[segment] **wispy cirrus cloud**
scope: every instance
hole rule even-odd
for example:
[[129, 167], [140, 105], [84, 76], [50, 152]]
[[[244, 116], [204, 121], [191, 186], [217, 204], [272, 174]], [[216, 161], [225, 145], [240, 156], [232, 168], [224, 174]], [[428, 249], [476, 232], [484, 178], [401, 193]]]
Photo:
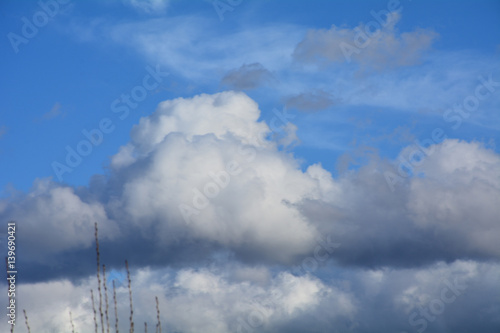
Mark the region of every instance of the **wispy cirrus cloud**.
[[[258, 89], [270, 81], [282, 101], [297, 101], [297, 107], [306, 99], [322, 107], [327, 100], [326, 95], [334, 96], [335, 102], [345, 106], [373, 106], [408, 112], [439, 112], [448, 107], [450, 100], [459, 100], [473, 88], [479, 72], [486, 76], [499, 66], [494, 58], [458, 51], [430, 52], [432, 43], [438, 36], [433, 30], [418, 29], [408, 32], [399, 32], [396, 27], [403, 14], [394, 12], [387, 16], [387, 24], [376, 34], [369, 39], [369, 43], [352, 56], [355, 67], [345, 66], [325, 67], [321, 64], [347, 64], [339, 45], [342, 41], [353, 43], [358, 30], [346, 28], [317, 29], [306, 31], [302, 26], [280, 23], [268, 26], [252, 26], [229, 32], [222, 33], [212, 25], [210, 20], [204, 17], [192, 16], [161, 18], [121, 23], [94, 20], [90, 27], [82, 22], [74, 25], [73, 32], [96, 42], [115, 43], [129, 47], [151, 62], [159, 63], [173, 73], [201, 85], [225, 83], [236, 89]], [[398, 68], [398, 72], [384, 69]], [[360, 72], [358, 65], [367, 69]], [[311, 91], [310, 86], [315, 86], [317, 91]]]
[[1, 125], [0, 128], [0, 139], [5, 135], [6, 135], [8, 131], [8, 127], [4, 125]]
[[192, 80], [213, 80], [218, 81], [230, 71], [248, 65], [258, 63], [271, 72], [287, 67], [292, 63], [291, 55], [295, 46], [300, 40], [303, 28], [293, 25], [280, 23], [268, 26], [257, 26], [250, 29], [239, 29], [233, 32], [223, 34], [211, 24], [211, 20], [205, 17], [192, 15], [194, 16], [179, 16], [164, 18], [155, 18], [139, 21], [114, 23], [103, 20], [94, 20], [93, 25], [89, 28], [85, 22], [74, 23], [72, 32], [78, 36], [82, 35], [87, 40], [91, 40], [91, 36], [102, 42], [112, 42], [131, 47], [150, 61], [166, 66], [172, 71]]
[[125, 3], [130, 6], [137, 10], [147, 14], [164, 14], [167, 9], [169, 5], [170, 0], [124, 0]]
[[66, 116], [66, 112], [63, 111], [62, 106], [59, 102], [56, 102], [50, 110], [42, 115], [39, 119], [38, 117], [37, 120], [49, 120], [58, 117], [64, 118]]

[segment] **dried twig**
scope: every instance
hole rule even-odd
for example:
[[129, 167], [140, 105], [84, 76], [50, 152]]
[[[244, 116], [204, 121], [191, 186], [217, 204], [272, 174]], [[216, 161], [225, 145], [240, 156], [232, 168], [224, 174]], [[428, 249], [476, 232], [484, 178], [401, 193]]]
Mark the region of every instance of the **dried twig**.
[[157, 316], [158, 323], [157, 324], [156, 329], [157, 333], [161, 333], [161, 323], [160, 318], [159, 301], [157, 295], [155, 298], [156, 302]]
[[23, 309], [24, 316], [25, 318], [25, 322], [27, 327], [28, 333], [30, 333], [30, 328], [27, 315], [26, 312], [26, 311], [27, 310]]
[[94, 298], [93, 290], [91, 288], [91, 296], [93, 311], [94, 316], [93, 317], [95, 325], [95, 333], [97, 333], [98, 329], [97, 319], [96, 316], [96, 312]]
[[145, 333], [147, 333], [147, 322], [144, 322], [145, 328]]
[[69, 314], [71, 327], [72, 327], [72, 333], [75, 333], [75, 329], [72, 317], [72, 314], [70, 310]]
[[97, 277], [98, 283], [99, 303], [99, 310], [101, 321], [101, 323], [102, 333], [104, 333], [104, 317], [102, 309], [102, 294], [101, 290], [100, 269], [100, 254], [99, 250], [98, 233], [98, 226], [96, 221], [95, 223], [95, 238], [96, 244], [97, 264]]
[[115, 333], [119, 333], [118, 324], [118, 319], [117, 304], [116, 289], [115, 285], [115, 281], [113, 279], [112, 283], [113, 287], [113, 297], [114, 301], [115, 319]]
[[107, 333], [111, 332], [110, 331], [109, 322], [109, 312], [108, 293], [106, 279], [106, 267], [103, 263], [103, 282], [105, 298], [105, 313], [106, 321]]
[[127, 259], [125, 262], [127, 272], [128, 284], [129, 293], [130, 303], [130, 333], [134, 333], [133, 311], [132, 290], [131, 285], [131, 280], [129, 267]]

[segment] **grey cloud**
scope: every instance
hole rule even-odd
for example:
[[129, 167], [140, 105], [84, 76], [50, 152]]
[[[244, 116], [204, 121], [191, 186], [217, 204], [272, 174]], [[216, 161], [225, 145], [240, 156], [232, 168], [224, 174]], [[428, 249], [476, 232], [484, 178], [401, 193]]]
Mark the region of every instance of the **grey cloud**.
[[405, 66], [410, 66], [420, 63], [424, 52], [428, 50], [437, 35], [432, 30], [417, 29], [411, 32], [399, 33], [395, 27], [400, 18], [400, 13], [393, 12], [387, 16], [386, 23], [382, 26], [378, 23], [379, 28], [374, 33], [365, 34], [366, 30], [373, 31], [369, 26], [361, 24], [354, 29], [340, 28], [334, 25], [329, 29], [309, 30], [306, 36], [296, 47], [293, 56], [296, 61], [308, 63], [324, 63], [332, 62], [349, 63], [353, 61], [357, 63], [363, 68], [371, 68], [379, 70]]
[[[0, 219], [18, 221], [18, 263], [24, 270], [18, 286], [27, 297], [23, 299], [33, 327], [54, 331], [64, 330], [68, 321], [50, 321], [54, 314], [64, 318], [71, 307], [78, 327], [92, 327], [92, 308], [87, 294], [95, 283], [94, 221], [99, 222], [101, 261], [118, 276], [123, 273], [124, 258], [132, 264], [134, 299], [136, 320], [155, 322], [154, 297], [158, 295], [168, 331], [199, 331], [234, 332], [258, 314], [262, 320], [250, 328], [260, 332], [361, 332], [412, 331], [408, 317], [440, 296], [446, 280], [462, 279], [468, 288], [433, 321], [428, 322], [427, 332], [442, 332], [442, 324], [456, 332], [463, 327], [479, 327], [482, 332], [495, 332], [500, 311], [491, 292], [500, 277], [498, 242], [499, 229], [500, 155], [478, 144], [449, 139], [429, 149], [429, 155], [414, 169], [417, 176], [403, 178], [391, 191], [383, 174], [397, 171], [393, 165], [374, 156], [369, 164], [335, 178], [318, 163], [302, 171], [296, 158], [279, 151], [276, 142], [263, 139], [270, 133], [266, 124], [259, 121], [258, 105], [243, 93], [227, 92], [162, 102], [153, 115], [143, 118], [131, 133], [132, 140], [111, 159], [109, 176], [94, 176], [89, 186], [74, 188], [39, 179], [30, 192], [0, 201]], [[187, 224], [179, 210], [179, 204], [193, 204], [193, 189], [203, 190], [208, 182], [217, 183], [208, 173], [219, 173], [231, 159], [237, 161], [241, 169]], [[295, 266], [317, 257], [318, 237], [329, 238], [340, 244], [316, 270], [295, 270]], [[118, 285], [120, 315], [128, 314], [128, 291], [126, 285]], [[409, 147], [400, 153], [405, 160], [413, 153], [414, 147]]]
[[230, 71], [223, 77], [221, 82], [226, 85], [232, 88], [239, 90], [249, 90], [254, 89], [264, 84], [275, 80], [272, 74], [263, 66], [259, 63], [254, 63], [250, 64], [245, 64], [238, 68]]
[[[29, 194], [3, 200], [3, 204], [0, 208], [0, 214], [8, 220], [16, 220], [21, 231], [18, 236], [20, 242], [25, 242], [32, 250], [25, 252], [25, 259], [41, 262], [50, 262], [49, 256], [71, 249], [91, 247], [93, 230], [95, 221], [103, 221], [103, 227], [102, 234], [104, 239], [109, 239], [118, 236], [119, 231], [115, 222], [108, 219], [103, 204], [99, 202], [86, 202], [76, 194], [73, 188], [56, 184], [47, 179], [36, 181]], [[35, 249], [43, 249], [43, 251], [35, 251]]]
[[[314, 242], [316, 230], [300, 217], [295, 208], [282, 204], [284, 200], [294, 202], [307, 195], [315, 196], [317, 185], [313, 179], [296, 168], [295, 161], [287, 155], [278, 151], [277, 144], [264, 138], [271, 131], [264, 122], [260, 122], [257, 104], [243, 93], [227, 92], [214, 95], [200, 95], [190, 99], [179, 99], [162, 103], [154, 115], [142, 119], [132, 131], [132, 141], [112, 158], [109, 177], [95, 176], [88, 187], [73, 188], [56, 184], [48, 180], [38, 181], [30, 192], [0, 203], [0, 216], [6, 220], [17, 220], [20, 226], [26, 226], [19, 241], [24, 252], [22, 258], [28, 264], [30, 277], [35, 280], [61, 275], [85, 273], [86, 265], [80, 265], [81, 270], [64, 271], [72, 264], [68, 258], [78, 261], [92, 259], [93, 233], [94, 222], [100, 223], [102, 253], [109, 253], [108, 262], [113, 266], [127, 258], [151, 265], [190, 263], [203, 260], [219, 251], [230, 250], [245, 261], [293, 262], [295, 256], [307, 252]], [[217, 187], [218, 195], [211, 196], [206, 187]], [[182, 205], [189, 208], [187, 219], [181, 209]], [[226, 171], [231, 163], [237, 171]], [[206, 200], [200, 208], [196, 200]], [[149, 253], [147, 260], [141, 259], [144, 253]], [[258, 211], [254, 206], [269, 207]]]
[[[310, 274], [298, 276], [282, 271], [267, 275], [264, 268], [249, 268], [229, 260], [202, 267], [177, 269], [147, 267], [140, 270], [132, 269], [132, 283], [134, 302], [134, 323], [156, 323], [155, 297], [159, 298], [163, 330], [184, 332], [210, 331], [222, 333], [255, 331], [262, 332], [343, 332], [348, 331], [360, 333], [385, 332], [410, 332], [422, 329], [422, 319], [425, 324], [425, 332], [455, 332], [477, 330], [488, 333], [497, 332], [499, 311], [493, 290], [497, 287], [500, 271], [499, 263], [479, 263], [472, 261], [458, 261], [448, 264], [440, 262], [424, 268], [360, 270], [348, 269], [321, 279]], [[72, 312], [77, 330], [82, 331], [93, 328], [92, 315], [92, 305], [89, 299], [89, 290], [95, 287], [95, 275], [73, 283], [65, 279], [41, 283], [19, 284], [18, 288], [23, 291], [19, 296], [19, 300], [27, 310], [31, 327], [43, 332], [64, 331], [68, 326], [67, 320], [52, 320], [52, 318], [67, 318], [69, 308]], [[117, 280], [125, 273], [122, 269], [112, 274], [116, 279], [119, 318], [129, 318], [128, 287]], [[128, 320], [120, 320], [120, 331], [128, 330]], [[443, 303], [444, 309], [438, 314], [433, 306], [437, 302]], [[425, 321], [423, 311], [427, 311], [432, 319]], [[253, 281], [254, 272], [261, 272], [257, 281]], [[419, 324], [409, 321], [410, 316], [420, 320]], [[443, 302], [443, 289], [448, 300]]]
[[309, 112], [314, 112], [326, 109], [331, 106], [335, 105], [339, 100], [335, 98], [329, 93], [322, 90], [316, 90], [318, 91], [305, 92], [287, 97], [285, 100], [285, 104], [287, 108], [294, 108], [300, 111]]
[[[102, 248], [111, 267], [119, 266], [127, 258], [148, 265], [159, 266], [169, 264], [180, 267], [202, 262], [217, 254], [226, 252], [247, 263], [292, 265], [314, 253], [317, 237], [331, 235], [343, 245], [332, 255], [335, 260], [344, 265], [367, 267], [421, 267], [441, 260], [449, 262], [460, 259], [496, 260], [500, 258], [496, 237], [500, 232], [496, 219], [500, 212], [499, 155], [478, 144], [448, 140], [433, 147], [434, 153], [427, 157], [416, 172], [425, 176], [402, 178], [392, 192], [384, 177], [387, 172], [397, 173], [397, 167], [374, 157], [372, 162], [356, 171], [350, 171], [336, 179], [320, 165], [311, 165], [304, 173], [294, 157], [278, 150], [278, 143], [265, 139], [271, 131], [264, 122], [260, 123], [258, 105], [243, 93], [225, 92], [213, 95], [201, 95], [188, 99], [181, 98], [161, 103], [155, 113], [142, 119], [132, 131], [132, 140], [111, 159], [109, 176], [94, 176], [89, 186], [75, 189], [46, 180], [38, 181], [30, 192], [0, 202], [0, 219], [18, 221], [21, 231], [19, 240], [29, 275], [34, 281], [71, 274], [72, 278], [90, 272], [92, 265], [82, 263], [77, 270], [68, 269], [75, 262], [93, 262], [93, 222], [99, 222]], [[226, 172], [229, 162], [238, 166], [236, 175]], [[401, 155], [411, 153], [411, 147]]]
[[[384, 161], [374, 160], [354, 174], [348, 173], [335, 184], [342, 197], [330, 200], [304, 200], [299, 206], [302, 212], [309, 220], [320, 225], [323, 231], [332, 234], [342, 230], [342, 247], [333, 255], [341, 264], [374, 267], [390, 266], [407, 267], [427, 265], [440, 260], [451, 262], [458, 259], [500, 260], [500, 253], [496, 239], [500, 233], [497, 217], [500, 213], [500, 156], [476, 143], [469, 143], [456, 140], [448, 140], [432, 148], [432, 152], [414, 172], [425, 176], [402, 178], [392, 192], [386, 180], [386, 175], [393, 172], [397, 175], [396, 167]], [[414, 145], [401, 153], [403, 157], [416, 150]], [[356, 227], [353, 231], [343, 232], [347, 227]]]
[[[159, 298], [163, 330], [170, 331], [199, 332], [244, 332], [250, 327], [262, 332], [281, 331], [279, 327], [295, 318], [307, 319], [321, 307], [327, 307], [335, 313], [329, 317], [335, 319], [354, 314], [356, 310], [352, 295], [334, 286], [329, 286], [314, 276], [295, 276], [287, 272], [282, 272], [268, 279], [262, 284], [245, 281], [235, 281], [228, 277], [240, 268], [225, 263], [220, 273], [207, 267], [182, 269], [178, 270], [146, 268], [140, 271], [132, 271], [132, 289], [142, 291], [134, 294], [134, 319], [136, 324], [145, 322], [156, 323], [156, 312], [154, 308], [155, 297]], [[20, 286], [25, 292], [20, 297], [30, 317], [31, 327], [41, 328], [50, 331], [63, 331], [68, 323], [65, 321], [51, 320], [52, 316], [66, 318], [68, 307], [72, 310], [75, 320], [75, 325], [80, 332], [92, 326], [92, 306], [89, 300], [89, 291], [95, 285], [95, 278], [89, 277], [74, 284], [66, 280], [53, 281], [46, 283], [27, 284]], [[120, 318], [128, 317], [128, 290], [126, 285], [117, 284], [118, 313]], [[120, 330], [127, 331], [128, 320], [120, 320]], [[261, 322], [255, 321], [255, 316], [261, 317]]]

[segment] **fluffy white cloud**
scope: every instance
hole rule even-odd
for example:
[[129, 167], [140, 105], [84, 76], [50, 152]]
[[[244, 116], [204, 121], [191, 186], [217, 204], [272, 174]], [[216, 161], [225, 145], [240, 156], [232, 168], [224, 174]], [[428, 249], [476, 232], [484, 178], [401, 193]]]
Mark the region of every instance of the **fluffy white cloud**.
[[[135, 258], [137, 249], [165, 253], [164, 257], [150, 257], [151, 262], [172, 262], [174, 252], [181, 262], [184, 254], [195, 260], [209, 256], [215, 251], [227, 251], [246, 261], [290, 264], [312, 254], [319, 236], [330, 235], [343, 244], [332, 256], [344, 264], [375, 267], [383, 265], [416, 266], [440, 260], [467, 258], [490, 259], [500, 257], [495, 236], [500, 234], [496, 219], [500, 212], [499, 155], [478, 144], [448, 140], [431, 148], [435, 151], [423, 159], [413, 178], [401, 178], [392, 191], [385, 177], [389, 171], [397, 175], [397, 167], [375, 158], [368, 165], [334, 179], [321, 165], [310, 165], [304, 173], [293, 156], [279, 149], [277, 143], [268, 139], [271, 129], [259, 119], [260, 112], [256, 103], [243, 93], [225, 92], [213, 95], [202, 95], [163, 102], [153, 114], [144, 118], [133, 128], [131, 141], [112, 158], [110, 177], [91, 182], [91, 187], [75, 190], [45, 181], [39, 182], [29, 194], [2, 203], [1, 213], [4, 220], [15, 219], [22, 225], [29, 225], [21, 235], [26, 242], [27, 259], [33, 260], [53, 254], [90, 249], [93, 239], [93, 223], [100, 222], [103, 245], [125, 247], [118, 260]], [[401, 156], [412, 152], [411, 146]]]
[[316, 231], [294, 208], [286, 203], [295, 203], [307, 197], [319, 199], [320, 189], [318, 182], [308, 174], [300, 171], [296, 162], [291, 156], [279, 151], [274, 143], [264, 138], [271, 131], [266, 124], [258, 121], [260, 113], [256, 104], [243, 93], [227, 92], [214, 95], [202, 95], [189, 99], [178, 99], [162, 103], [154, 114], [142, 120], [132, 131], [132, 142], [115, 157], [112, 164], [122, 188], [120, 198], [111, 205], [120, 219], [131, 220], [143, 226], [154, 225], [162, 241], [177, 239], [181, 235], [191, 238], [201, 238], [236, 250], [250, 253], [255, 251], [271, 259], [289, 260], [296, 255], [306, 253], [313, 243]]
[[[76, 258], [83, 279], [72, 283], [64, 280], [19, 285], [20, 295], [34, 326], [48, 331], [68, 329], [70, 309], [78, 327], [93, 327], [88, 292], [95, 280], [86, 277], [95, 265], [88, 263], [95, 258], [91, 250], [94, 222], [99, 221], [102, 253], [112, 260], [111, 267], [126, 258], [141, 267], [174, 263], [181, 266], [177, 271], [162, 269], [139, 269], [133, 273], [137, 322], [155, 323], [154, 297], [159, 296], [165, 324], [170, 330], [220, 332], [249, 331], [256, 328], [261, 332], [330, 331], [335, 328], [367, 332], [381, 324], [375, 318], [396, 317], [402, 324], [394, 329], [406, 329], [410, 317], [419, 321], [419, 306], [430, 306], [445, 277], [452, 281], [458, 276], [468, 281], [468, 295], [458, 299], [467, 301], [457, 308], [450, 305], [440, 320], [458, 328], [465, 317], [479, 324], [485, 317], [490, 328], [497, 312], [486, 289], [498, 281], [499, 265], [460, 260], [499, 260], [497, 243], [500, 188], [500, 156], [479, 144], [449, 139], [428, 148], [431, 152], [421, 160], [412, 177], [403, 178], [392, 191], [384, 176], [388, 171], [397, 173], [398, 167], [376, 157], [366, 165], [335, 178], [319, 164], [310, 165], [304, 172], [295, 157], [277, 148], [279, 143], [269, 140], [270, 128], [259, 119], [260, 112], [256, 103], [243, 93], [225, 92], [166, 101], [151, 115], [142, 119], [133, 129], [131, 141], [112, 158], [109, 177], [96, 177], [89, 187], [74, 189], [45, 180], [36, 182], [31, 192], [0, 202], [1, 219], [17, 219], [19, 227], [19, 244], [24, 253], [20, 258], [31, 265], [37, 264], [36, 280], [48, 279], [43, 273], [56, 265], [55, 277], [65, 276], [65, 265], [73, 265]], [[283, 266], [263, 266], [269, 263], [293, 264], [325, 254], [316, 241], [318, 235], [329, 235], [342, 243], [327, 257], [333, 259], [317, 272], [321, 280], [309, 273], [291, 273]], [[119, 284], [118, 299], [121, 317], [127, 318], [127, 288]], [[209, 268], [195, 268], [205, 259], [213, 260], [226, 254]], [[339, 271], [331, 262], [365, 268]], [[34, 311], [43, 300], [52, 313]], [[416, 148], [410, 146], [400, 154], [406, 159]], [[120, 330], [126, 329], [126, 320], [122, 318]], [[253, 268], [240, 262], [261, 264]], [[482, 317], [461, 314], [479, 312]]]
[[243, 94], [230, 92], [212, 95], [202, 94], [189, 99], [179, 98], [161, 103], [152, 115], [141, 119], [138, 125], [134, 126], [131, 133], [131, 144], [136, 148], [134, 152], [142, 155], [147, 154], [171, 133], [182, 133], [188, 140], [192, 140], [194, 136], [200, 136], [212, 133], [217, 139], [222, 139], [228, 135], [232, 135], [238, 140], [245, 144], [255, 144], [264, 143], [262, 139], [270, 130], [264, 122], [257, 122], [260, 115], [257, 103]]
[[40, 263], [49, 263], [53, 260], [48, 256], [68, 250], [90, 247], [93, 241], [94, 223], [98, 221], [102, 223], [101, 234], [102, 239], [113, 239], [119, 236], [119, 230], [116, 223], [108, 218], [102, 203], [93, 201], [87, 202], [77, 195], [72, 187], [63, 187], [48, 180], [36, 180], [30, 192], [26, 195], [20, 194], [18, 198], [6, 199], [0, 207], [0, 213], [3, 219], [17, 221], [17, 239], [22, 244], [26, 244], [26, 249], [21, 249], [24, 259], [35, 260]]
[[[441, 262], [426, 268], [396, 270], [382, 269], [374, 271], [356, 270], [345, 270], [342, 275], [323, 281], [310, 275], [298, 276], [283, 272], [270, 276], [262, 283], [256, 283], [249, 280], [233, 280], [234, 272], [246, 268], [227, 263], [212, 269], [207, 268], [172, 270], [147, 268], [132, 272], [132, 290], [134, 309], [134, 325], [136, 330], [142, 330], [144, 321], [148, 323], [148, 329], [154, 329], [156, 322], [155, 296], [159, 299], [162, 330], [167, 331], [198, 332], [250, 332], [331, 331], [348, 329], [355, 332], [371, 332], [385, 329], [408, 331], [422, 328], [425, 311], [434, 319], [425, 321], [429, 332], [439, 331], [440, 325], [447, 325], [450, 329], [466, 326], [484, 327], [484, 332], [490, 332], [500, 311], [490, 296], [500, 277], [499, 264], [487, 263], [480, 264], [472, 261], [458, 261], [451, 264]], [[92, 276], [73, 284], [67, 280], [18, 285], [19, 292], [18, 300], [27, 311], [32, 331], [42, 332], [67, 331], [71, 329], [69, 315], [71, 310], [76, 332], [92, 332], [94, 328], [90, 289], [94, 289], [96, 306], [98, 312], [98, 299], [96, 277]], [[117, 302], [120, 331], [127, 331], [129, 324], [129, 297], [127, 284], [117, 281]], [[113, 331], [115, 321], [111, 282], [108, 287], [110, 327]], [[18, 325], [15, 330], [22, 333], [26, 332], [24, 325]], [[443, 303], [443, 311], [435, 305]]]
[[458, 233], [459, 237], [464, 240], [459, 245], [470, 251], [478, 251], [500, 257], [500, 249], [497, 244], [500, 233], [500, 226], [497, 222], [500, 211], [500, 156], [492, 151], [484, 148], [478, 142], [468, 143], [457, 140], [446, 140], [442, 145], [437, 146], [430, 157], [415, 171], [424, 173], [424, 177], [412, 179], [410, 187], [408, 205], [412, 219], [419, 227], [431, 229], [450, 235]]
[[[208, 269], [187, 269], [174, 272], [163, 270], [154, 270], [147, 268], [132, 274], [132, 289], [134, 309], [134, 319], [136, 330], [141, 330], [145, 321], [151, 330], [156, 324], [155, 296], [159, 298], [160, 310], [163, 330], [170, 331], [197, 332], [245, 332], [249, 328], [261, 331], [271, 331], [283, 323], [314, 312], [320, 306], [328, 305], [335, 313], [333, 318], [355, 315], [356, 310], [352, 296], [334, 287], [326, 285], [316, 278], [309, 276], [297, 277], [285, 272], [268, 278], [265, 284], [256, 284], [247, 280], [239, 281], [230, 280], [233, 270], [232, 266], [227, 266], [223, 273], [215, 273]], [[80, 332], [91, 332], [94, 325], [90, 289], [94, 290], [95, 305], [97, 310], [99, 299], [95, 277], [91, 277], [74, 284], [66, 280], [49, 282], [19, 285], [19, 301], [27, 311], [32, 330], [41, 332], [66, 331], [70, 329], [69, 311], [71, 311], [76, 330]], [[128, 331], [129, 299], [127, 284], [123, 283], [116, 287], [120, 331]], [[114, 329], [114, 306], [111, 280], [108, 281], [108, 292], [110, 327]], [[23, 332], [24, 327], [18, 326], [15, 331]], [[103, 291], [103, 311], [105, 311], [105, 300]]]
[[[247, 260], [289, 263], [311, 251], [319, 234], [313, 224], [303, 217], [294, 205], [306, 198], [321, 199], [322, 186], [315, 175], [302, 171], [293, 156], [278, 149], [278, 144], [266, 138], [272, 132], [265, 123], [259, 120], [260, 112], [256, 103], [243, 93], [225, 92], [213, 95], [202, 95], [189, 99], [178, 99], [161, 103], [155, 113], [142, 119], [132, 130], [132, 140], [112, 158], [110, 178], [96, 177], [88, 188], [84, 187], [76, 190], [46, 181], [39, 182], [30, 193], [2, 203], [2, 219], [16, 219], [20, 225], [29, 225], [20, 237], [26, 254], [23, 260], [34, 261], [39, 265], [48, 261], [49, 255], [65, 255], [68, 251], [78, 258], [89, 253], [93, 240], [93, 224], [98, 221], [103, 246], [111, 244], [125, 248], [126, 252], [113, 255], [117, 261], [136, 256], [136, 252], [127, 244], [134, 243], [144, 250], [149, 247], [193, 254], [194, 258], [210, 254], [210, 250], [225, 249]], [[201, 253], [196, 248], [200, 245], [211, 249]], [[293, 137], [295, 127], [288, 125], [289, 133]]]
[[363, 271], [351, 278], [354, 291], [366, 293], [363, 297], [363, 307], [359, 312], [359, 318], [371, 317], [363, 322], [358, 322], [358, 332], [371, 331], [380, 325], [380, 318], [391, 317], [392, 330], [400, 332], [422, 331], [431, 332], [443, 332], [443, 326], [450, 330], [471, 329], [475, 327], [482, 330], [494, 332], [494, 327], [498, 321], [495, 317], [500, 313], [500, 308], [495, 305], [494, 297], [488, 297], [488, 290], [499, 276], [500, 271], [498, 263], [479, 263], [472, 261], [456, 261], [452, 263], [439, 262], [426, 268], [394, 270], [395, 269], [383, 269], [369, 272]]
[[[31, 331], [35, 331], [45, 333], [59, 331], [71, 331], [70, 314], [79, 332], [91, 332], [93, 325], [93, 316], [90, 289], [96, 287], [90, 283], [94, 283], [95, 278], [86, 281], [78, 285], [66, 280], [43, 282], [31, 284], [17, 284], [16, 302], [17, 304], [17, 322], [15, 328], [15, 332], [27, 332], [22, 313], [22, 310], [26, 310], [29, 321]], [[3, 328], [8, 325], [2, 324]], [[95, 292], [94, 297], [98, 294]]]
[[[418, 265], [438, 260], [452, 260], [460, 258], [500, 258], [496, 239], [500, 233], [500, 227], [497, 222], [500, 211], [500, 156], [480, 144], [448, 139], [439, 144], [428, 147], [428, 156], [414, 145], [405, 149], [393, 165], [376, 158], [355, 172], [351, 170], [335, 181], [329, 177], [322, 177], [322, 182], [335, 190], [330, 194], [323, 195], [321, 200], [305, 200], [298, 206], [303, 214], [324, 234], [335, 235], [342, 231], [342, 246], [334, 255], [341, 263], [372, 266], [385, 265]], [[409, 157], [417, 167], [413, 167], [413, 176], [404, 178], [403, 171]], [[395, 184], [391, 175], [397, 179]]]

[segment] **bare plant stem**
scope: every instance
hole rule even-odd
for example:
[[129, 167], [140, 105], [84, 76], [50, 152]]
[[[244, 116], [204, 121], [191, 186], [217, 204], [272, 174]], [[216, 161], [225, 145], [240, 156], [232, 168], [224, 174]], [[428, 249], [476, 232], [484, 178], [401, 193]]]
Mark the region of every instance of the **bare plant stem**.
[[69, 314], [71, 327], [72, 327], [72, 333], [75, 333], [75, 329], [72, 317], [72, 314], [70, 310]]
[[130, 303], [130, 333], [134, 333], [133, 311], [133, 304], [132, 295], [131, 280], [129, 267], [127, 259], [125, 262], [127, 272], [128, 284], [129, 293]]
[[111, 332], [110, 331], [109, 320], [109, 312], [108, 293], [106, 279], [106, 267], [103, 263], [103, 282], [105, 298], [105, 313], [106, 321], [107, 333]]
[[157, 296], [155, 297], [156, 303], [157, 315], [157, 319], [158, 321], [156, 329], [157, 333], [161, 333], [161, 323], [160, 318], [159, 301]]
[[113, 287], [113, 297], [114, 301], [115, 319], [115, 333], [119, 333], [118, 324], [118, 320], [117, 303], [116, 290], [115, 283], [114, 279], [112, 283]]
[[145, 333], [147, 333], [147, 322], [144, 323], [145, 327]]
[[102, 294], [101, 289], [100, 268], [100, 254], [99, 250], [98, 233], [98, 226], [96, 221], [95, 223], [95, 238], [96, 244], [97, 264], [97, 277], [98, 283], [99, 303], [99, 310], [101, 321], [101, 323], [102, 333], [104, 333], [104, 317], [102, 309]]
[[91, 288], [91, 296], [93, 311], [93, 317], [95, 325], [95, 333], [97, 333], [98, 329], [97, 319], [96, 316], [96, 312], [94, 298], [93, 290]]
[[24, 316], [25, 318], [25, 322], [27, 327], [28, 333], [30, 333], [30, 328], [27, 315], [26, 312], [26, 311], [27, 310], [23, 309]]

